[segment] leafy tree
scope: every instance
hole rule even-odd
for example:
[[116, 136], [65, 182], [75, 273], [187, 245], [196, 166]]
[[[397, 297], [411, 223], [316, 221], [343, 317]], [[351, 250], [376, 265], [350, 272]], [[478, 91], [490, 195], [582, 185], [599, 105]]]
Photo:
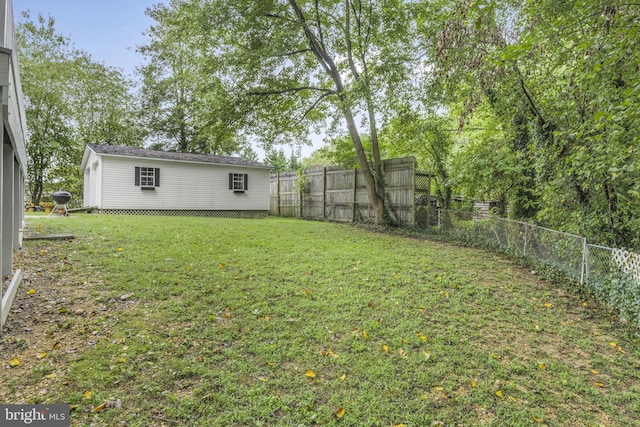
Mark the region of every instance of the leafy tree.
[[330, 166], [331, 164], [330, 160], [325, 157], [324, 153], [323, 148], [319, 148], [321, 149], [314, 150], [310, 155], [306, 157], [301, 160], [301, 167], [304, 169], [312, 167], [319, 167]]
[[[348, 135], [344, 135], [331, 138], [325, 146], [319, 149], [323, 158], [327, 159], [330, 165], [341, 166], [345, 168], [359, 168], [360, 166], [359, 160], [354, 146], [350, 136]], [[371, 150], [372, 150], [371, 138], [367, 134], [363, 134], [361, 138], [363, 149], [368, 160], [372, 158]]]
[[[242, 117], [244, 129], [260, 136], [266, 145], [299, 142], [312, 130], [325, 125], [327, 117], [333, 117], [335, 126], [341, 120], [352, 141], [360, 168], [364, 171], [367, 190], [379, 223], [393, 220], [393, 212], [387, 207], [378, 139], [379, 120], [392, 112], [393, 100], [410, 79], [412, 69], [409, 65], [415, 54], [415, 44], [411, 36], [411, 4], [400, 0], [389, 0], [273, 1], [256, 2], [251, 0], [228, 1], [216, 0], [207, 1], [191, 0], [181, 9], [189, 12], [193, 28], [209, 28], [205, 35], [212, 44], [209, 69], [215, 70], [235, 97], [236, 117]], [[368, 159], [364, 148], [358, 118], [371, 137], [372, 157]]]
[[65, 96], [68, 81], [72, 79], [71, 64], [66, 60], [73, 52], [68, 39], [55, 33], [53, 17], [47, 20], [39, 14], [37, 22], [31, 22], [27, 13], [22, 16], [27, 21], [17, 26], [17, 43], [21, 69], [22, 86], [25, 97], [25, 111], [27, 120], [28, 188], [33, 204], [39, 204], [46, 184], [49, 180], [49, 169], [62, 162], [64, 154], [74, 142], [72, 129], [67, 120], [72, 110]]
[[460, 115], [461, 128], [469, 124], [481, 105], [489, 106], [504, 132], [503, 148], [508, 150], [510, 176], [519, 175], [507, 192], [514, 216], [532, 217], [548, 225], [585, 235], [591, 239], [614, 245], [625, 246], [640, 244], [638, 229], [640, 216], [633, 208], [639, 201], [637, 144], [639, 140], [637, 103], [638, 99], [639, 63], [638, 52], [640, 8], [635, 4], [619, 1], [538, 2], [482, 1], [467, 3], [445, 1], [440, 16], [434, 8], [428, 18], [422, 15], [418, 23], [427, 41], [435, 41], [427, 46], [434, 61], [435, 78], [433, 87], [443, 100], [451, 100], [464, 106]]
[[452, 126], [448, 117], [440, 117], [434, 114], [423, 117], [407, 108], [404, 113], [393, 119], [384, 130], [384, 141], [392, 157], [415, 156], [421, 168], [429, 170], [435, 179], [436, 193], [440, 204], [443, 208], [448, 209], [453, 195], [453, 190], [450, 178], [449, 158], [453, 145]]
[[272, 149], [266, 152], [264, 162], [265, 164], [271, 166], [274, 172], [283, 172], [288, 170], [288, 163], [283, 149], [278, 149], [280, 150]]
[[25, 99], [25, 112], [27, 120], [28, 188], [32, 203], [39, 204], [44, 192], [64, 188], [77, 196], [81, 195], [82, 175], [78, 168], [86, 142], [136, 145], [141, 143], [142, 136], [131, 117], [134, 117], [133, 101], [128, 91], [130, 87], [119, 71], [93, 62], [88, 54], [75, 48], [69, 38], [58, 34], [55, 29], [55, 21], [52, 17], [44, 18], [41, 14], [33, 21], [27, 11], [17, 26], [17, 45], [20, 62], [22, 87]]
[[288, 170], [293, 171], [297, 170], [301, 168], [301, 164], [299, 159], [295, 152], [296, 151], [292, 151], [287, 164]]
[[193, 6], [183, 1], [173, 0], [167, 5], [158, 3], [145, 12], [158, 23], [147, 31], [150, 43], [137, 49], [148, 61], [138, 69], [142, 81], [141, 96], [146, 126], [156, 146], [186, 152], [194, 152], [224, 155], [239, 154], [246, 146], [246, 141], [237, 134], [233, 119], [228, 115], [234, 111], [227, 89], [209, 68], [208, 59], [215, 51], [215, 41], [200, 25]]

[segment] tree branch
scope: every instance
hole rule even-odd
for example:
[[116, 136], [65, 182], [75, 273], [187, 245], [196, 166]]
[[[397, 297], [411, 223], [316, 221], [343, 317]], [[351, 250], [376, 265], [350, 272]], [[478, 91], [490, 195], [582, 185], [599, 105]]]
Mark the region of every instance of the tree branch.
[[324, 92], [325, 95], [334, 95], [338, 93], [333, 90], [319, 87], [311, 86], [301, 86], [303, 87], [285, 88], [287, 89], [264, 91], [251, 91], [247, 93], [250, 95], [266, 96], [269, 95], [279, 95], [287, 93], [296, 92], [300, 92], [306, 90], [316, 91], [320, 92]]

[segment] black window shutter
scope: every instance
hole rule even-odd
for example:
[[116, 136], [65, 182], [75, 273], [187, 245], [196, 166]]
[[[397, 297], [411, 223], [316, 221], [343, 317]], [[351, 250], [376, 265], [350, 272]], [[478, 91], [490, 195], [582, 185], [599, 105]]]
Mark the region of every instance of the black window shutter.
[[140, 186], [140, 167], [135, 167], [135, 179], [134, 177], [135, 186]]
[[231, 173], [229, 173], [229, 189], [232, 190], [233, 188], [233, 174]]
[[248, 174], [244, 174], [244, 190], [248, 190]]
[[160, 168], [155, 168], [154, 174], [155, 178], [155, 186], [158, 187], [160, 186]]

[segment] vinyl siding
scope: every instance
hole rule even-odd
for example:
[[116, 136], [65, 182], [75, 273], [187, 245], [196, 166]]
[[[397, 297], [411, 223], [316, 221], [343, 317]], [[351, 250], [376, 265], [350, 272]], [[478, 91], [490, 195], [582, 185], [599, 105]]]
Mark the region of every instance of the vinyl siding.
[[89, 150], [84, 173], [83, 207], [100, 207], [101, 185], [100, 187], [101, 175], [101, 164], [100, 159], [93, 151]]
[[[109, 156], [101, 156], [102, 187], [100, 208], [105, 209], [146, 209], [221, 210], [269, 210], [269, 170], [244, 166], [209, 164], [148, 159], [143, 159]], [[161, 184], [153, 190], [144, 190], [134, 184], [135, 166], [160, 168]], [[228, 173], [248, 173], [249, 188], [243, 193], [236, 193], [228, 189]]]

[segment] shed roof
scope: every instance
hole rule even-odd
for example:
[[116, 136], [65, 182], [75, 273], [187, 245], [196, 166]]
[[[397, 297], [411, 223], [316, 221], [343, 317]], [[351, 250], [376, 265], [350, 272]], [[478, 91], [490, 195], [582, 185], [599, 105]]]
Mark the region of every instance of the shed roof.
[[96, 153], [101, 154], [128, 157], [146, 158], [155, 159], [205, 163], [243, 166], [263, 168], [271, 168], [263, 163], [253, 161], [239, 157], [222, 156], [209, 154], [189, 153], [154, 150], [136, 147], [112, 145], [92, 144], [86, 146]]

